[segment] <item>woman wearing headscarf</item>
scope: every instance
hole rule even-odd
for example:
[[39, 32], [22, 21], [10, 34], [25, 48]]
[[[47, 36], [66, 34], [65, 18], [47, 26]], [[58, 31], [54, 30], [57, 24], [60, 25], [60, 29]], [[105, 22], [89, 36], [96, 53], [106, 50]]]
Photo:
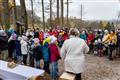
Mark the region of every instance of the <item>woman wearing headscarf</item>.
[[71, 73], [75, 74], [76, 76], [76, 80], [81, 80], [81, 73], [84, 72], [85, 64], [85, 58], [84, 53], [88, 53], [89, 52], [89, 48], [84, 40], [79, 38], [79, 31], [78, 30], [73, 28], [73, 29], [70, 30], [70, 39], [66, 40], [63, 45], [61, 51], [61, 56], [63, 60], [64, 58], [65, 67], [65, 71]]

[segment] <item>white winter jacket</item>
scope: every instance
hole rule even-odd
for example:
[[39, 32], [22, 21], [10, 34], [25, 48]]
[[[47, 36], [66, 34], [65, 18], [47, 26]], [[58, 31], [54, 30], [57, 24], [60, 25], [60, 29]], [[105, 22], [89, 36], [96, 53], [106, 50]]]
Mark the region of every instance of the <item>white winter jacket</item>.
[[65, 41], [62, 47], [61, 52], [61, 56], [63, 60], [64, 58], [65, 67], [65, 71], [75, 73], [75, 74], [82, 73], [84, 71], [85, 65], [85, 58], [84, 53], [88, 53], [89, 52], [89, 48], [84, 40], [81, 39], [77, 37], [73, 37]]
[[21, 42], [21, 51], [23, 55], [26, 55], [28, 52], [27, 46], [27, 42], [22, 39]]

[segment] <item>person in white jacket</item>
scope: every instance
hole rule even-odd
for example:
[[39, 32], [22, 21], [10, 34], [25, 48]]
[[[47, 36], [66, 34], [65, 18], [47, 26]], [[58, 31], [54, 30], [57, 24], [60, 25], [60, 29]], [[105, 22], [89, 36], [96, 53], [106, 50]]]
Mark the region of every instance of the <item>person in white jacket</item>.
[[61, 51], [61, 58], [64, 59], [65, 69], [66, 72], [72, 73], [76, 75], [76, 80], [81, 80], [81, 74], [84, 70], [85, 66], [85, 57], [84, 53], [88, 53], [89, 52], [89, 48], [84, 40], [83, 40], [78, 37], [79, 33], [80, 32], [76, 29], [71, 29], [70, 32], [70, 39], [66, 40], [63, 45]]
[[27, 46], [27, 40], [28, 40], [26, 36], [22, 36], [21, 45], [21, 52], [23, 56], [23, 61], [24, 65], [27, 65], [27, 55], [28, 51]]

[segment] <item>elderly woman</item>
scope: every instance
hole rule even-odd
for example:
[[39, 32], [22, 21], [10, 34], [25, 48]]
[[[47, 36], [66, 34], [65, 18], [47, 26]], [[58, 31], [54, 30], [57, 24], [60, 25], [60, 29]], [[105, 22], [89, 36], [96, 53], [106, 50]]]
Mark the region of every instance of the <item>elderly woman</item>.
[[70, 39], [66, 40], [63, 45], [61, 51], [61, 56], [63, 60], [64, 58], [65, 67], [65, 71], [71, 73], [76, 74], [76, 80], [81, 80], [81, 74], [84, 70], [85, 66], [85, 58], [84, 53], [88, 53], [89, 52], [89, 48], [84, 40], [79, 38], [79, 31], [76, 29], [71, 29], [70, 32]]

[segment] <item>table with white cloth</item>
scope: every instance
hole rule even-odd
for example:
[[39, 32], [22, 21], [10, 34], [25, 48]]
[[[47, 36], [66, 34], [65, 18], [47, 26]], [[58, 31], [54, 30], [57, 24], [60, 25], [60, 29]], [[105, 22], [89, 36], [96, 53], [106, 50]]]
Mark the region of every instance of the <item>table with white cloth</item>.
[[30, 77], [35, 76], [44, 76], [44, 70], [37, 69], [30, 67], [22, 65], [18, 65], [14, 68], [12, 69], [7, 66], [8, 62], [0, 60], [0, 78], [2, 78], [4, 80], [28, 80]]

